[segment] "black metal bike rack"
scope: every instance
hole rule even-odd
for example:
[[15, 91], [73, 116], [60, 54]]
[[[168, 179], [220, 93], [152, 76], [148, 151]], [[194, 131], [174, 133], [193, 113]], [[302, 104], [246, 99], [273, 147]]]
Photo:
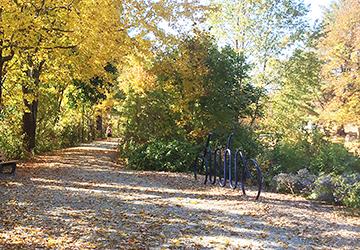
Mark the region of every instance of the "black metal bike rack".
[[252, 178], [250, 171], [252, 167], [256, 172], [257, 195], [255, 196], [255, 200], [259, 199], [262, 189], [262, 185], [263, 181], [262, 174], [259, 164], [255, 159], [247, 159], [240, 149], [232, 150], [231, 147], [232, 141], [234, 134], [230, 134], [227, 140], [226, 148], [217, 148], [212, 152], [210, 144], [212, 133], [210, 133], [207, 138], [203, 153], [195, 159], [194, 166], [194, 175], [195, 179], [198, 179], [198, 174], [201, 170], [205, 170], [205, 174], [204, 185], [209, 183], [215, 185], [218, 179], [218, 184], [222, 187], [226, 187], [227, 183], [229, 183], [230, 188], [235, 189], [239, 187], [244, 195], [246, 195], [246, 180]]

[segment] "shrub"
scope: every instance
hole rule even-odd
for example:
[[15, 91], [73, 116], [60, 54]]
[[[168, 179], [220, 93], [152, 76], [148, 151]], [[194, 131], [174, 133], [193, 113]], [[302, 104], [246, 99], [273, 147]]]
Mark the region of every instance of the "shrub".
[[4, 154], [7, 158], [16, 159], [24, 157], [23, 140], [23, 136], [20, 134], [22, 133], [20, 124], [21, 118], [20, 114], [14, 109], [2, 110], [0, 108], [0, 153]]
[[283, 172], [288, 173], [293, 173], [309, 165], [309, 157], [306, 153], [306, 145], [304, 142], [294, 143], [296, 144], [284, 142], [276, 145], [272, 153], [272, 157], [273, 167], [272, 171], [274, 175], [275, 174]]
[[281, 173], [280, 173], [273, 178], [273, 182], [272, 183], [276, 192], [287, 193], [295, 193], [296, 178], [293, 174]]
[[335, 202], [337, 202], [346, 205], [346, 206], [359, 208], [360, 206], [360, 174], [356, 174], [352, 173], [354, 174], [349, 174], [337, 175], [333, 176], [333, 181], [335, 188], [334, 192]]
[[311, 190], [314, 184], [316, 178], [315, 175], [311, 174], [307, 169], [301, 169], [295, 174], [290, 174], [282, 173], [275, 176], [272, 180], [272, 186], [275, 191], [280, 192], [288, 193], [290, 192], [294, 194], [295, 193], [308, 194]]
[[351, 207], [360, 208], [360, 174], [354, 173], [349, 174], [344, 174], [340, 175], [334, 174], [323, 174], [319, 176], [315, 183], [315, 186], [309, 198], [328, 202], [332, 203], [341, 204]]
[[356, 172], [360, 172], [360, 162], [359, 158], [348, 152], [348, 151], [343, 145], [329, 142], [325, 142], [320, 144], [313, 154], [310, 160], [310, 168], [315, 172], [320, 172], [341, 174], [342, 173], [352, 171]]
[[128, 144], [124, 146], [122, 156], [128, 158], [128, 166], [133, 169], [142, 170], [171, 171], [188, 171], [191, 169], [193, 161], [197, 152], [196, 148], [190, 143], [184, 140], [172, 140], [168, 141], [162, 140], [154, 140], [144, 144], [140, 145], [132, 143], [128, 143]]
[[272, 175], [285, 172], [286, 173], [293, 173], [302, 168], [309, 168], [310, 171], [317, 174], [322, 173], [333, 173], [340, 174], [346, 172], [356, 172], [360, 173], [360, 159], [351, 153], [341, 144], [333, 143], [326, 140], [317, 133], [315, 133], [306, 138], [297, 142], [281, 142], [277, 144], [272, 152], [271, 161], [273, 164], [272, 171]]
[[346, 197], [344, 198], [343, 203], [347, 206], [356, 208], [360, 208], [360, 181], [353, 185], [352, 184], [352, 189], [351, 187], [350, 191]]
[[317, 200], [324, 201], [330, 203], [334, 203], [335, 199], [334, 194], [335, 188], [334, 184], [332, 180], [332, 176], [329, 174], [323, 174], [325, 175], [320, 175], [316, 181], [315, 184], [314, 188], [309, 198]]
[[24, 157], [24, 151], [22, 147], [23, 142], [22, 137], [22, 136], [12, 131], [5, 129], [3, 131], [0, 125], [1, 134], [0, 139], [0, 153], [3, 153], [7, 158], [16, 159]]

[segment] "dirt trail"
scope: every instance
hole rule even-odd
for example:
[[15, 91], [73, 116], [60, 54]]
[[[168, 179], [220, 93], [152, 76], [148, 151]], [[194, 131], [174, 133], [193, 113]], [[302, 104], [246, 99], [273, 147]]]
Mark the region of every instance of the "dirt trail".
[[116, 142], [103, 141], [58, 151], [48, 155], [38, 157], [33, 161], [19, 166], [16, 177], [12, 179], [0, 179], [0, 249], [145, 249], [149, 248], [192, 249], [237, 249], [241, 248], [264, 249], [360, 249], [360, 218], [345, 214], [341, 208], [316, 204], [299, 197], [269, 193], [264, 193], [258, 203], [240, 195], [239, 191], [203, 185], [193, 180], [192, 176], [183, 174], [127, 171], [114, 162], [116, 155]]

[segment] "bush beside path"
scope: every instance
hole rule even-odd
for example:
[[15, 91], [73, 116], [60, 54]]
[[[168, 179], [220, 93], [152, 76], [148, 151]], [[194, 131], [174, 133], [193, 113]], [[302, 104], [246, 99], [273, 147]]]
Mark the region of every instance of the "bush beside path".
[[214, 186], [205, 186], [187, 174], [173, 173], [129, 171], [116, 163], [117, 145], [115, 140], [95, 142], [37, 157], [30, 162], [20, 164], [15, 178], [0, 178], [0, 249], [140, 249], [153, 248], [176, 249], [186, 248], [197, 249], [232, 249], [241, 248], [264, 249], [349, 249], [360, 248], [360, 218], [347, 212], [343, 208], [310, 202], [301, 197], [271, 193], [264, 193], [258, 202], [242, 196], [239, 192]]

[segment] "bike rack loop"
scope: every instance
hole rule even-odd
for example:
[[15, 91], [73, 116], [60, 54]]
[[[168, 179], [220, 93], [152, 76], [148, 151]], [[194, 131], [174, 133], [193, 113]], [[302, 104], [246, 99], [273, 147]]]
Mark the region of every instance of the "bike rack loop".
[[[204, 166], [204, 162], [206, 155], [208, 151], [209, 145], [212, 135], [212, 133], [209, 133], [207, 139], [206, 144], [204, 148], [203, 155], [201, 159], [202, 160], [201, 164], [201, 168], [205, 167]], [[198, 157], [196, 157], [196, 158], [193, 165], [194, 167], [194, 176], [195, 180], [197, 180], [198, 164]], [[206, 184], [206, 181], [205, 182]]]
[[[258, 192], [255, 198], [255, 201], [259, 199], [262, 189], [262, 175], [260, 167], [256, 160], [252, 159], [246, 160], [246, 158], [240, 150], [241, 149], [236, 150], [234, 155], [232, 155], [231, 147], [232, 141], [234, 135], [232, 132], [229, 136], [227, 140], [226, 149], [223, 151], [224, 161], [222, 161], [222, 149], [218, 148], [214, 151], [211, 150], [210, 144], [211, 138], [213, 134], [209, 133], [203, 153], [202, 157], [200, 158], [201, 162], [201, 168], [203, 169], [205, 165], [205, 177], [204, 184], [207, 184], [208, 180], [211, 184], [215, 184], [218, 176], [218, 182], [221, 187], [225, 187], [228, 179], [230, 188], [235, 189], [239, 186], [239, 176], [238, 171], [241, 166], [241, 174], [240, 187], [242, 191], [243, 195], [246, 195], [245, 184], [249, 170], [250, 165], [254, 166], [257, 173]], [[195, 161], [194, 168], [194, 176], [197, 180], [198, 162], [199, 158], [197, 157]], [[223, 162], [223, 176], [222, 178], [219, 171]], [[234, 175], [232, 174], [234, 170]]]

